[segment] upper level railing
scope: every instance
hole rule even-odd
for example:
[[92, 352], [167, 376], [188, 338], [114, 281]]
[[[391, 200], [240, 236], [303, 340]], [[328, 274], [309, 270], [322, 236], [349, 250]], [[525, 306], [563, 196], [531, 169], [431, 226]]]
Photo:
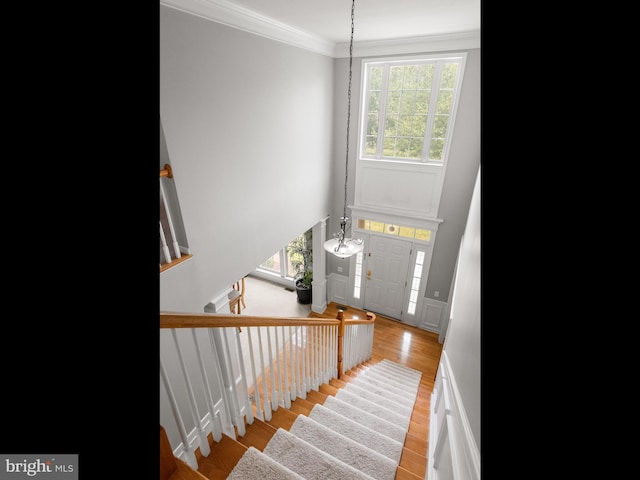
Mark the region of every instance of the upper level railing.
[[256, 316], [202, 313], [196, 314], [160, 312], [160, 373], [166, 395], [161, 395], [161, 423], [165, 428], [175, 454], [196, 469], [195, 449], [199, 447], [204, 456], [209, 454], [208, 433], [218, 442], [223, 432], [233, 438], [246, 434], [245, 423], [253, 424], [254, 414], [261, 420], [270, 421], [272, 412], [281, 407], [289, 408], [296, 398], [304, 398], [311, 389], [317, 390], [320, 385], [340, 376], [346, 371], [371, 358], [375, 314], [368, 313], [366, 319], [346, 319], [340, 309], [336, 319]]
[[176, 233], [173, 217], [168, 199], [166, 190], [163, 184], [163, 178], [173, 179], [173, 174], [170, 164], [165, 164], [164, 169], [160, 170], [160, 219], [159, 223], [160, 227], [160, 272], [161, 272], [191, 257], [190, 254], [182, 254]]

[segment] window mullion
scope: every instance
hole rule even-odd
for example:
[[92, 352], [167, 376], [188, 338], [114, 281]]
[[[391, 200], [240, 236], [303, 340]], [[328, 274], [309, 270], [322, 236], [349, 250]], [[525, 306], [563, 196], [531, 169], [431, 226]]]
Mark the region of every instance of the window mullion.
[[433, 128], [434, 124], [441, 77], [443, 66], [443, 61], [436, 61], [432, 81], [428, 112], [427, 113], [427, 120], [425, 128], [424, 144], [421, 159], [423, 163], [429, 161], [430, 145], [433, 134]]
[[287, 251], [286, 247], [279, 251], [280, 259], [280, 272], [281, 278], [286, 278], [288, 273], [288, 258]]
[[383, 67], [381, 92], [379, 106], [378, 133], [376, 151], [376, 159], [381, 159], [383, 154], [384, 134], [386, 115], [386, 109], [388, 93], [388, 89], [390, 66], [386, 63]]

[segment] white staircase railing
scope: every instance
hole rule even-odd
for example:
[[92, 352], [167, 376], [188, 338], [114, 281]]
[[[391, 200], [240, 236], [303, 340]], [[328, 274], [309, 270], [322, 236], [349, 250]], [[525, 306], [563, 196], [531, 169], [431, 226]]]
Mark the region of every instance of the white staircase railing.
[[374, 324], [357, 324], [355, 325], [345, 325], [344, 340], [343, 366], [344, 372], [367, 360], [371, 357], [373, 340]]
[[[214, 314], [161, 314], [160, 361], [161, 390], [160, 402], [161, 424], [165, 429], [175, 456], [182, 459], [193, 468], [198, 469], [195, 452], [198, 447], [203, 457], [210, 453], [208, 437], [210, 433], [216, 443], [221, 439], [223, 433], [233, 438], [246, 435], [246, 425], [254, 423], [254, 415], [261, 420], [269, 421], [279, 407], [290, 408], [291, 402], [298, 398], [306, 398], [307, 393], [371, 357], [374, 324], [349, 324], [339, 312], [338, 319], [251, 317], [241, 315], [229, 316]], [[215, 323], [245, 325], [241, 327], [210, 326]], [[166, 327], [178, 317], [180, 327]], [[163, 324], [163, 315], [172, 317]]]

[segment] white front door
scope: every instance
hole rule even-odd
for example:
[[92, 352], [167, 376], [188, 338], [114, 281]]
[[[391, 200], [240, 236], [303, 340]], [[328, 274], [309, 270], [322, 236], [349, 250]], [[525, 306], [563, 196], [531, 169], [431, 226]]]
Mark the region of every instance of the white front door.
[[382, 236], [370, 235], [366, 257], [364, 280], [366, 284], [364, 300], [364, 309], [400, 320], [402, 319], [403, 301], [405, 297], [405, 290], [411, 251], [411, 242]]

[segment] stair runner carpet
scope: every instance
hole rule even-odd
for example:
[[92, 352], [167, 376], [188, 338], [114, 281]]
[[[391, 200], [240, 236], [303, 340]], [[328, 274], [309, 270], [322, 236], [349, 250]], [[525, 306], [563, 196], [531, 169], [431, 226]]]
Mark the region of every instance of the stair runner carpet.
[[308, 416], [299, 415], [289, 430], [279, 428], [262, 451], [250, 446], [227, 478], [233, 480], [394, 480], [417, 395], [421, 376], [420, 372], [385, 359], [369, 367], [337, 392], [336, 396], [328, 396], [323, 405], [316, 404]]

